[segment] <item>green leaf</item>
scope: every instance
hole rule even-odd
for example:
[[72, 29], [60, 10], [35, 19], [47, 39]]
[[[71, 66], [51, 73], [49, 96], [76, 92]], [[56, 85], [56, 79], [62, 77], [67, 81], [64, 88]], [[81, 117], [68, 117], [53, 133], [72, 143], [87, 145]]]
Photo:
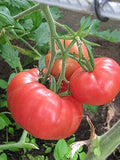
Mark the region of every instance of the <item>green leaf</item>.
[[80, 152], [82, 153], [79, 153], [80, 160], [84, 160], [86, 156], [86, 153], [84, 152]]
[[29, 159], [30, 160], [48, 160], [48, 158], [42, 155], [41, 155], [34, 157], [32, 155], [28, 154], [27, 155]]
[[80, 23], [82, 28], [83, 28], [84, 32], [85, 31], [92, 25], [90, 24], [93, 24], [91, 32], [94, 32], [100, 28], [100, 21], [97, 19], [91, 19], [91, 16], [90, 16], [86, 18], [85, 17], [84, 15], [81, 19]]
[[54, 6], [50, 7], [50, 10], [54, 19], [56, 20], [60, 18], [61, 16], [61, 12], [59, 8]]
[[13, 127], [9, 127], [8, 130], [9, 133], [13, 135], [14, 133], [14, 128]]
[[92, 33], [93, 36], [96, 36], [102, 38], [111, 42], [120, 42], [120, 31], [116, 30], [118, 29], [114, 30], [111, 31], [111, 29], [109, 29], [104, 31]]
[[4, 80], [0, 79], [0, 88], [5, 89], [8, 87], [8, 83]]
[[23, 27], [27, 30], [31, 30], [33, 27], [33, 23], [32, 19], [28, 19], [24, 21], [26, 22], [23, 23]]
[[32, 37], [31, 35], [32, 40], [36, 41], [36, 45], [39, 47], [44, 46], [44, 44], [48, 43], [49, 41], [50, 34], [48, 24], [47, 23], [43, 23], [39, 26], [41, 27], [39, 27], [34, 31]]
[[98, 110], [98, 106], [89, 105], [83, 104], [85, 110], [89, 110], [94, 113], [96, 114]]
[[5, 114], [0, 113], [0, 129], [3, 129], [7, 126], [11, 124], [11, 122]]
[[13, 78], [16, 74], [17, 73], [14, 73], [10, 74], [8, 81], [8, 85], [10, 83]]
[[3, 27], [10, 25], [13, 25], [14, 24], [14, 20], [13, 17], [9, 15], [2, 11], [0, 11], [0, 29]]
[[71, 145], [74, 141], [75, 143], [75, 138], [76, 140], [75, 135], [72, 135], [74, 136], [67, 141], [68, 146]]
[[63, 160], [64, 159], [65, 160], [65, 156], [67, 155], [69, 150], [68, 147], [68, 146], [65, 140], [64, 139], [60, 139], [57, 143], [54, 150], [54, 156], [56, 160]]
[[0, 160], [7, 160], [7, 156], [6, 153], [2, 153], [1, 155], [0, 153]]
[[10, 0], [10, 4], [14, 7], [25, 9], [29, 8], [30, 7], [30, 3], [28, 1], [24, 0]]
[[7, 107], [7, 96], [5, 94], [1, 94], [3, 95], [0, 95], [0, 108], [5, 107]]
[[40, 57], [38, 64], [39, 70], [40, 70], [44, 69], [46, 65], [45, 64], [45, 56], [43, 55], [41, 56]]
[[5, 6], [0, 6], [0, 11], [5, 13], [6, 14], [10, 15], [10, 13], [9, 9]]
[[18, 56], [18, 51], [13, 49], [11, 46], [11, 44], [10, 46], [7, 42], [4, 46], [3, 44], [1, 51], [2, 49], [2, 56], [5, 60], [11, 67], [15, 69], [15, 68], [19, 66], [20, 62], [20, 60]]
[[5, 6], [10, 5], [10, 0], [6, 0], [2, 1], [2, 0], [0, 1], [0, 5], [7, 5]]
[[23, 25], [22, 25], [16, 21], [15, 20], [14, 28], [17, 29], [21, 30], [24, 34], [25, 33], [25, 29], [24, 29]]
[[32, 19], [33, 24], [33, 28], [34, 30], [38, 28], [40, 25], [42, 21], [42, 16], [40, 11], [35, 11], [37, 12], [32, 12], [34, 13], [30, 14], [30, 18]]

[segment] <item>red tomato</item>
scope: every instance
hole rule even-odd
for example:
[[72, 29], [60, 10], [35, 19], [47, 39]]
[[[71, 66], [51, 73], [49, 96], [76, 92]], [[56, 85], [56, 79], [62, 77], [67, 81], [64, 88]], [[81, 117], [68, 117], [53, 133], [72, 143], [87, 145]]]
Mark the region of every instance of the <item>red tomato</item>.
[[93, 71], [91, 72], [87, 72], [80, 68], [76, 70], [73, 74], [70, 79], [70, 89], [73, 96], [75, 98], [81, 102], [86, 104], [93, 105], [101, 105], [106, 104], [112, 101], [116, 96], [119, 92], [120, 84], [120, 67], [117, 63], [117, 62], [112, 59], [104, 57], [100, 58], [96, 58], [95, 61], [95, 67]]
[[[69, 80], [74, 71], [80, 67], [79, 63], [75, 60], [71, 58], [67, 57], [66, 59], [66, 63], [65, 76], [67, 80]], [[60, 59], [55, 60], [53, 67], [51, 71], [51, 73], [54, 77], [59, 76], [60, 72], [61, 74], [62, 66], [62, 58], [58, 58]], [[74, 44], [70, 50], [71, 53], [75, 52], [78, 56], [79, 54], [77, 44]], [[84, 43], [81, 47], [82, 47], [82, 50], [84, 55], [88, 60], [88, 52], [86, 47]], [[47, 54], [45, 59], [46, 67], [48, 67], [49, 61], [51, 56], [51, 52], [49, 50], [48, 54]], [[71, 42], [71, 40], [65, 40], [66, 48], [68, 47]], [[64, 45], [64, 40], [62, 40], [61, 41]]]
[[60, 98], [57, 94], [52, 91], [48, 89], [43, 85], [38, 82], [39, 73], [38, 69], [35, 68], [28, 71], [18, 73], [12, 80], [9, 85], [7, 91], [7, 95], [8, 107], [11, 112], [14, 119], [20, 126], [29, 132], [29, 133], [38, 138], [51, 140], [64, 138], [68, 137], [74, 133], [77, 129], [78, 128], [82, 118], [83, 112], [83, 107], [81, 103], [76, 100], [71, 96], [64, 97]]
[[59, 93], [61, 93], [67, 91], [69, 86], [64, 80], [62, 80]]

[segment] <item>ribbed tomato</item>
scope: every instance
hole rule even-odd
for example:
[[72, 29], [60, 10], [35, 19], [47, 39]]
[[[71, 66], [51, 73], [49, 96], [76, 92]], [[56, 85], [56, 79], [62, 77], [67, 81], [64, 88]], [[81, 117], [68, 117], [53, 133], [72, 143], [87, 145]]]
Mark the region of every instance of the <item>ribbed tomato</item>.
[[87, 72], [80, 68], [76, 70], [73, 74], [70, 79], [70, 89], [73, 96], [75, 98], [81, 102], [82, 103], [88, 104], [91, 105], [101, 105], [106, 104], [112, 101], [120, 91], [120, 67], [118, 63], [114, 60], [110, 58], [102, 57], [100, 58], [96, 58], [95, 61], [95, 67], [93, 71], [91, 72]]
[[23, 72], [18, 73], [12, 80], [9, 85], [7, 91], [7, 95], [8, 107], [11, 112], [14, 119], [20, 126], [29, 132], [29, 133], [38, 138], [51, 140], [64, 138], [68, 137], [74, 133], [76, 131], [80, 124], [82, 118], [83, 112], [83, 105], [71, 96], [68, 96], [60, 98], [57, 94], [50, 90], [40, 83], [38, 81], [39, 77], [39, 73], [38, 69], [35, 68], [30, 70]]

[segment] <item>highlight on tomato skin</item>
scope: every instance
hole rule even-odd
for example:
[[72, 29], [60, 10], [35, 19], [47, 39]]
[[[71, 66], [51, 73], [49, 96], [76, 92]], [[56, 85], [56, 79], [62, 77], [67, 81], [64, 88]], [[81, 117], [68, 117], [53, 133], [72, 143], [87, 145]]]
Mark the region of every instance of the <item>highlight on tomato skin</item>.
[[74, 98], [72, 96], [60, 97], [55, 93], [40, 83], [38, 81], [39, 72], [37, 68], [34, 68], [27, 71], [18, 73], [12, 80], [9, 85], [7, 91], [7, 97], [8, 107], [16, 123], [26, 130], [32, 135], [37, 138], [49, 140], [55, 140], [68, 137], [72, 135], [78, 128], [81, 122], [83, 114], [83, 105], [78, 101]]
[[[75, 60], [69, 57], [66, 58], [66, 63], [65, 76], [67, 80], [69, 80], [71, 76], [74, 72], [74, 71], [80, 67], [79, 63]], [[51, 71], [51, 74], [55, 77], [59, 76], [60, 72], [61, 74], [62, 68], [62, 58], [60, 58], [56, 60], [55, 61]], [[70, 50], [70, 53], [75, 53], [78, 57], [79, 55], [79, 53], [78, 48], [76, 43], [75, 43]], [[81, 46], [83, 54], [87, 60], [88, 58], [89, 60], [88, 52], [86, 47], [85, 44], [82, 44]], [[51, 52], [49, 49], [47, 56], [46, 54], [45, 61], [46, 67], [48, 67], [49, 61], [51, 56]], [[65, 47], [66, 49], [69, 46], [72, 40], [65, 40]], [[64, 46], [64, 41], [62, 38], [61, 41]], [[57, 49], [58, 49], [57, 45], [56, 48]]]
[[120, 67], [118, 63], [114, 60], [110, 58], [104, 57], [100, 57], [102, 58], [95, 58], [95, 67], [93, 71], [91, 72], [87, 72], [80, 68], [76, 70], [73, 74], [70, 79], [70, 88], [72, 96], [82, 103], [90, 105], [102, 105], [106, 104], [110, 102], [116, 97], [120, 90]]

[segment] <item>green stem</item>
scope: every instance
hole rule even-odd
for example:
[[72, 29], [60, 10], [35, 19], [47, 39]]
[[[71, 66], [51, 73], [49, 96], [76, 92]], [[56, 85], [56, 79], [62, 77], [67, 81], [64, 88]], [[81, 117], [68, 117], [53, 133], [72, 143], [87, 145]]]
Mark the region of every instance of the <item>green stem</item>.
[[62, 80], [65, 79], [65, 66], [67, 55], [69, 52], [69, 51], [76, 41], [74, 40], [73, 40], [68, 47], [64, 53], [62, 59], [62, 70], [60, 74], [60, 76], [57, 82], [57, 91], [58, 93], [61, 83]]
[[33, 47], [25, 40], [23, 38], [17, 37], [17, 38], [26, 44], [30, 49], [34, 51], [34, 54], [35, 52], [37, 56], [38, 54], [39, 58], [41, 56], [39, 52]]
[[39, 9], [40, 9], [40, 4], [37, 4], [32, 7], [14, 16], [12, 17], [17, 20], [18, 19], [20, 19], [30, 14]]
[[22, 137], [21, 135], [20, 142], [25, 142], [25, 140], [27, 136], [28, 132], [25, 130], [23, 130]]
[[56, 21], [55, 20], [55, 24], [59, 27], [67, 31], [66, 27], [64, 27], [66, 26], [62, 24]]
[[38, 147], [31, 143], [27, 143], [15, 142], [17, 143], [13, 143], [0, 145], [0, 151], [13, 149], [18, 148], [27, 148], [40, 149]]
[[[87, 154], [87, 155], [84, 160], [105, 160], [117, 147], [118, 146], [120, 145], [120, 119], [110, 130], [101, 136], [98, 137], [94, 140], [92, 142], [90, 146], [89, 151]], [[95, 155], [95, 152], [96, 148], [99, 152], [99, 155]]]
[[26, 143], [25, 141], [28, 133], [26, 133], [28, 132], [24, 130], [20, 139], [18, 142], [12, 143], [8, 144], [10, 143], [6, 144], [4, 144], [0, 145], [0, 151], [3, 150], [7, 150], [17, 148], [27, 148], [40, 149], [38, 147], [31, 143]]
[[25, 43], [35, 54], [36, 52], [36, 56], [37, 55], [40, 57], [41, 56], [39, 52], [33, 47], [24, 39], [23, 38], [18, 36], [16, 33], [17, 32], [12, 31], [11, 33], [18, 39]]
[[46, 80], [51, 71], [52, 67], [54, 63], [56, 53], [55, 46], [55, 39], [52, 37], [57, 37], [58, 36], [56, 30], [55, 22], [53, 18], [48, 5], [44, 5], [42, 3], [40, 7], [44, 14], [48, 23], [50, 30], [50, 35], [51, 49], [50, 48], [51, 52], [51, 56], [50, 61], [48, 67], [47, 73], [45, 75], [43, 82], [43, 84]]
[[21, 62], [19, 62], [19, 66], [17, 67], [19, 67], [19, 71], [22, 72], [23, 70], [23, 66], [22, 68]]
[[[82, 52], [82, 48], [81, 47], [82, 43], [80, 39], [79, 38], [78, 36], [76, 39], [77, 40], [77, 44], [79, 53], [79, 62], [78, 62], [83, 69], [88, 72], [92, 72], [94, 68], [94, 66], [92, 66], [94, 59], [91, 58], [91, 54], [88, 49], [88, 53], [89, 59], [88, 61], [84, 56]], [[82, 60], [84, 60], [85, 63], [84, 64]]]

